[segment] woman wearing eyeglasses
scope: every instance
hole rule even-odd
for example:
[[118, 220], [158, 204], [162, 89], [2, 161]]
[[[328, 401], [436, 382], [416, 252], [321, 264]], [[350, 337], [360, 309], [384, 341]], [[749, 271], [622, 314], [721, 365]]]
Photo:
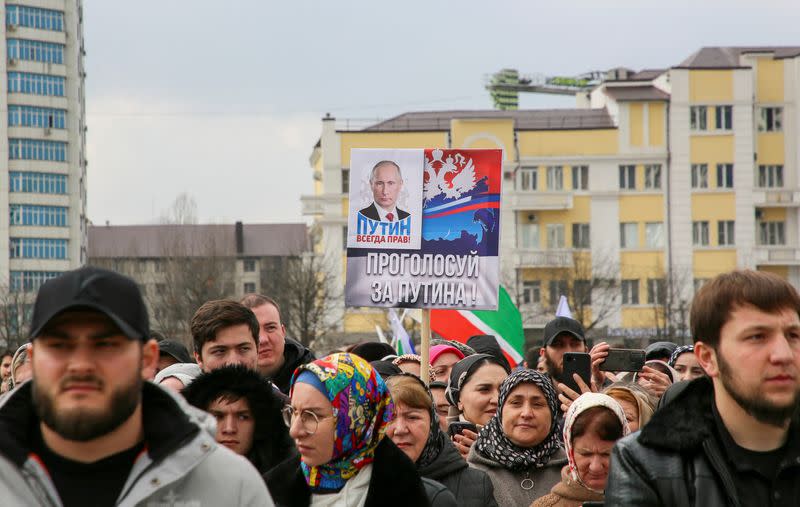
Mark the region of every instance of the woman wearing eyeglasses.
[[395, 413], [389, 390], [367, 361], [355, 355], [340, 352], [301, 366], [295, 371], [290, 392], [291, 403], [284, 410], [284, 419], [300, 454], [299, 459], [290, 459], [279, 465], [264, 477], [277, 506], [346, 507], [456, 505], [453, 495], [438, 483], [424, 484], [410, 459], [386, 437], [386, 429]]

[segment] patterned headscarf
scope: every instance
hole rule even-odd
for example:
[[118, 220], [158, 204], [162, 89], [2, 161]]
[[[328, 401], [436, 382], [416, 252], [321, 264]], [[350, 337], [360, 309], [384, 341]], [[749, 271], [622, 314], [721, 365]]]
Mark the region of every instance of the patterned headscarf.
[[[558, 426], [557, 415], [557, 399], [550, 378], [537, 371], [524, 368], [513, 373], [503, 381], [500, 387], [497, 412], [480, 432], [475, 444], [476, 452], [487, 458], [492, 460], [513, 471], [525, 470], [531, 467], [540, 467], [546, 464], [550, 458], [561, 446], [557, 430]], [[522, 447], [515, 444], [504, 434], [502, 426], [502, 414], [504, 405], [510, 392], [521, 383], [530, 383], [539, 387], [544, 394], [551, 414], [551, 426], [549, 432], [543, 441], [532, 447]]]
[[694, 344], [688, 345], [678, 346], [672, 354], [669, 360], [668, 365], [674, 368], [676, 362], [678, 357], [684, 353], [690, 352], [694, 352]]
[[[415, 362], [420, 364], [420, 370], [422, 374], [421, 360], [421, 356], [414, 354], [404, 354], [399, 356], [392, 360], [393, 364], [399, 367], [402, 363], [407, 362]], [[429, 382], [434, 380], [435, 378], [434, 372], [432, 367], [429, 363]]]
[[311, 490], [316, 493], [338, 491], [365, 466], [373, 462], [375, 450], [385, 435], [386, 428], [394, 414], [394, 407], [388, 390], [382, 379], [365, 360], [353, 354], [337, 353], [301, 366], [295, 370], [292, 381], [292, 392], [297, 378], [303, 370], [311, 372], [320, 380], [327, 393], [336, 420], [334, 448], [332, 459], [328, 463], [315, 467], [311, 467], [301, 462], [302, 471]]
[[446, 436], [440, 429], [438, 415], [436, 412], [432, 394], [429, 388], [415, 375], [408, 373], [402, 373], [393, 377], [409, 377], [418, 383], [424, 390], [430, 400], [428, 407], [430, 414], [430, 427], [427, 440], [423, 449], [419, 457], [416, 461], [417, 468], [420, 469], [429, 465], [434, 462], [441, 452], [446, 443]]
[[572, 438], [572, 430], [575, 422], [582, 413], [591, 408], [598, 407], [605, 407], [612, 411], [622, 424], [622, 429], [623, 437], [629, 433], [627, 421], [624, 411], [617, 401], [605, 394], [589, 392], [581, 395], [571, 404], [566, 414], [563, 433], [563, 440], [569, 464], [569, 472], [574, 480], [587, 489], [594, 491], [583, 483], [578, 473], [577, 467], [575, 462]]

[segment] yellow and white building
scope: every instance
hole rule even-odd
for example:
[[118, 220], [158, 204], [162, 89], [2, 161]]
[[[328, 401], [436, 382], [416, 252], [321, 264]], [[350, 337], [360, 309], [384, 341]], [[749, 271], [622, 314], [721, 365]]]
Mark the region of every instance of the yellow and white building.
[[[540, 328], [549, 317], [556, 298], [591, 277], [614, 278], [611, 288], [595, 287], [582, 319], [621, 336], [647, 333], [663, 325], [663, 306], [691, 300], [692, 292], [708, 278], [738, 267], [772, 271], [800, 286], [800, 184], [798, 177], [800, 129], [800, 47], [712, 47], [701, 49], [673, 68], [635, 72], [616, 68], [593, 90], [577, 94], [577, 108], [556, 110], [410, 112], [360, 129], [330, 117], [322, 119], [322, 134], [310, 157], [316, 193], [302, 197], [304, 215], [313, 217], [317, 251], [342, 260], [341, 281], [343, 287], [349, 158], [351, 148], [501, 148], [504, 159], [501, 245], [502, 281], [520, 302], [527, 328]], [[374, 333], [375, 323], [382, 323], [383, 311], [341, 308], [340, 328], [343, 333]]]

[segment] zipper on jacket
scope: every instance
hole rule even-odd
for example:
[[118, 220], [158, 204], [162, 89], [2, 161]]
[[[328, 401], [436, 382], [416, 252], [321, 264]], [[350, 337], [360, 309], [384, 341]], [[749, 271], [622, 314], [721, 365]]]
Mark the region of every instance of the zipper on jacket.
[[714, 437], [709, 437], [703, 441], [703, 447], [710, 462], [723, 484], [729, 499], [735, 507], [740, 507], [740, 505], [733, 480], [729, 473], [721, 455], [715, 443], [710, 440]]
[[695, 487], [696, 474], [695, 472], [694, 461], [692, 457], [684, 454], [682, 457], [684, 468], [684, 475], [686, 482], [685, 486], [688, 495], [689, 505], [691, 507], [695, 505], [696, 490]]

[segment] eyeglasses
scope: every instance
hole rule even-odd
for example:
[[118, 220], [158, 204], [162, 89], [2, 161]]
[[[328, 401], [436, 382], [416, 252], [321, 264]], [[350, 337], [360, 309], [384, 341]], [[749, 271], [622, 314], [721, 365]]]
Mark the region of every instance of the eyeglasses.
[[304, 431], [310, 435], [312, 435], [317, 431], [320, 421], [332, 418], [336, 418], [336, 415], [324, 416], [317, 416], [314, 412], [307, 410], [302, 410], [298, 414], [292, 406], [287, 406], [282, 409], [283, 420], [287, 427], [291, 427], [293, 422], [296, 417], [300, 417], [301, 426]]

